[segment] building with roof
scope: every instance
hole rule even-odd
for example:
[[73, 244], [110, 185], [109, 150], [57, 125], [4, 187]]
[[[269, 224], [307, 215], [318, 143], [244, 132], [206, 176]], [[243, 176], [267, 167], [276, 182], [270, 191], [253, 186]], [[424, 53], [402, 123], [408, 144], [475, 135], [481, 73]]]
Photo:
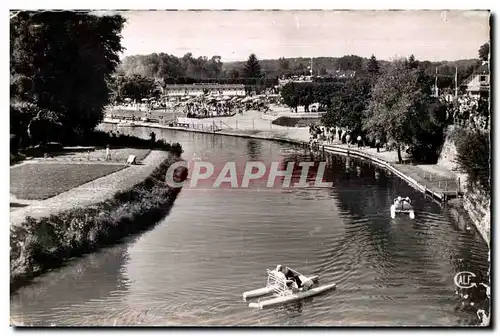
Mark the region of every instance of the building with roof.
[[490, 75], [489, 66], [486, 62], [478, 68], [461, 86], [467, 93], [467, 95], [472, 97], [479, 98], [481, 97], [488, 98], [490, 93]]
[[173, 84], [165, 85], [164, 90], [164, 95], [169, 97], [190, 96], [194, 97], [199, 96], [206, 94], [217, 94], [227, 96], [245, 96], [245, 86], [242, 84], [233, 84], [199, 83], [194, 84]]

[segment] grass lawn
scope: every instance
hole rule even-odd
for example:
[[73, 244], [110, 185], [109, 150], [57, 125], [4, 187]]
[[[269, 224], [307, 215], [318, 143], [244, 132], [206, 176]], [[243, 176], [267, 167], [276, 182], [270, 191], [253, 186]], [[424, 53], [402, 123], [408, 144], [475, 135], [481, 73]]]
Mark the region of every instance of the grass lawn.
[[10, 169], [10, 193], [15, 195], [18, 199], [35, 200], [44, 200], [101, 177], [120, 170], [126, 167], [125, 165], [87, 164], [32, 163], [28, 163]]
[[[135, 155], [138, 162], [143, 161], [146, 156], [150, 153], [151, 149], [145, 149], [123, 148], [116, 149], [110, 148], [111, 162], [120, 162], [125, 164], [127, 159], [129, 155]], [[67, 153], [59, 155], [54, 157], [55, 160], [62, 159], [70, 159], [73, 161], [91, 161], [105, 161], [105, 157], [106, 149], [97, 149], [94, 151], [90, 152], [90, 156], [85, 152], [79, 152]], [[54, 159], [47, 159], [52, 161]]]

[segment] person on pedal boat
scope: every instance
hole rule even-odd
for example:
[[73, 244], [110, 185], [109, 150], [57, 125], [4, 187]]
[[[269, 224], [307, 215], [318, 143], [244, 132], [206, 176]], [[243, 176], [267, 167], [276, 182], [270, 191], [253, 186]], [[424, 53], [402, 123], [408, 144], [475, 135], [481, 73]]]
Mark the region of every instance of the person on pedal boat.
[[398, 209], [402, 208], [402, 206], [403, 200], [401, 196], [398, 196], [394, 201], [395, 208]]
[[411, 207], [411, 201], [409, 197], [405, 197], [407, 198], [403, 199], [403, 209], [410, 209]]
[[295, 275], [294, 272], [287, 268], [286, 266], [278, 265], [276, 269], [276, 270], [284, 275], [287, 281], [291, 281], [292, 285], [295, 284], [296, 288], [301, 288], [302, 284], [300, 279], [299, 276]]

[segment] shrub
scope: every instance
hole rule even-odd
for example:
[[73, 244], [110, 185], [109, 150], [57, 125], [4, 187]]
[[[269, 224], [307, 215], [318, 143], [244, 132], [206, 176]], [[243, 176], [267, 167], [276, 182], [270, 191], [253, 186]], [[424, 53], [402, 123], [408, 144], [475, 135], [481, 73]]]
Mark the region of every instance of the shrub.
[[483, 188], [488, 194], [491, 190], [491, 184], [490, 180], [491, 172], [491, 161], [490, 138], [488, 133], [485, 133], [478, 130], [470, 131], [464, 130], [455, 134], [455, 138], [457, 150], [457, 162], [462, 170], [467, 173], [470, 186], [477, 185]]
[[298, 118], [284, 117], [280, 117], [271, 122], [274, 126], [275, 125], [287, 127], [306, 127], [310, 125], [311, 123], [315, 124], [319, 124], [319, 119], [315, 118]]

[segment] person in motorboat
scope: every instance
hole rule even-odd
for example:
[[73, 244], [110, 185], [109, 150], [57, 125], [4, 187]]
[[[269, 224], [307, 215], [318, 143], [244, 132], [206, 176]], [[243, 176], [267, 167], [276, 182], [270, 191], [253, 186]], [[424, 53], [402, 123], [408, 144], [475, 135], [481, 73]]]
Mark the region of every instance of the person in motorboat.
[[403, 200], [401, 196], [398, 196], [394, 201], [394, 205], [396, 210], [400, 209], [401, 207], [402, 209], [402, 204]]
[[408, 197], [403, 198], [400, 196], [398, 196], [394, 201], [394, 205], [396, 210], [410, 210], [412, 209], [411, 202], [410, 198]]
[[406, 210], [410, 210], [411, 208], [411, 201], [409, 197], [405, 197], [407, 198], [403, 199], [403, 209]]

